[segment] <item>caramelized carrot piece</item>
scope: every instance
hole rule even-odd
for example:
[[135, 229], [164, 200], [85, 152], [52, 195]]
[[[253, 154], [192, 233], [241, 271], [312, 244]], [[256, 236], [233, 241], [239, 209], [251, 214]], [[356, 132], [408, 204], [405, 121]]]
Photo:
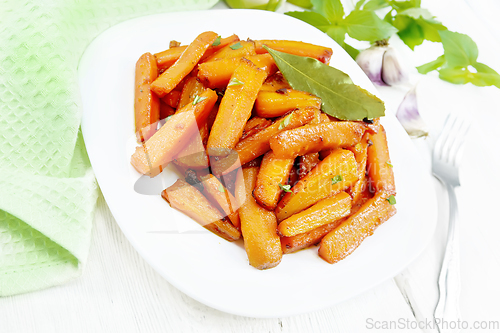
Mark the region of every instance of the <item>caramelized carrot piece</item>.
[[201, 34], [190, 44], [175, 63], [164, 72], [151, 84], [151, 88], [159, 97], [163, 97], [175, 88], [182, 80], [186, 76], [191, 72], [210, 45], [214, 42], [217, 37], [216, 33], [209, 31]]
[[366, 171], [367, 158], [368, 138], [369, 134], [365, 133], [362, 139], [359, 143], [354, 146], [349, 148], [354, 154], [358, 165], [358, 181], [350, 188], [350, 193], [353, 199], [353, 202], [357, 202], [362, 193], [365, 189]]
[[319, 243], [323, 237], [338, 226], [344, 219], [340, 219], [319, 227], [315, 229], [308, 232], [289, 237], [281, 237], [282, 250], [284, 254], [292, 253]]
[[282, 89], [291, 89], [291, 87], [281, 73], [282, 72], [278, 72], [268, 77], [264, 83], [261, 88], [261, 91], [276, 91]]
[[158, 122], [160, 114], [160, 105], [158, 97], [150, 91], [150, 85], [157, 77], [158, 73], [155, 58], [149, 53], [144, 53], [139, 59], [136, 64], [135, 77], [135, 101], [134, 105], [135, 113], [135, 121], [137, 140], [139, 142], [145, 141], [151, 137], [156, 131], [157, 122]]
[[300, 179], [304, 178], [320, 161], [319, 157], [319, 153], [310, 153], [299, 157], [299, 175]]
[[200, 178], [202, 179], [204, 188], [204, 192], [206, 196], [215, 207], [219, 208], [222, 213], [227, 216], [233, 225], [238, 228], [240, 227], [240, 221], [239, 216], [237, 212], [238, 205], [234, 197], [223, 185], [216, 177], [211, 174], [208, 175]]
[[[213, 89], [216, 88], [222, 88], [227, 86], [235, 69], [239, 66], [241, 58], [224, 58], [203, 63], [198, 66], [198, 78], [208, 87]], [[244, 57], [249, 60], [269, 75], [277, 71], [277, 67], [272, 57], [268, 54], [263, 54], [259, 55], [252, 55]]]
[[320, 109], [321, 105], [321, 99], [312, 94], [306, 92], [289, 89], [281, 89], [274, 91], [261, 90], [258, 94], [255, 103], [255, 114], [258, 116], [268, 118], [273, 118], [281, 116], [291, 110], [297, 108], [314, 107]]
[[332, 264], [337, 262], [343, 259], [354, 251], [366, 237], [372, 235], [376, 228], [396, 213], [395, 207], [390, 204], [387, 199], [389, 194], [383, 191], [375, 194], [375, 196], [367, 201], [359, 210], [344, 221], [336, 228], [325, 236], [322, 240], [319, 250], [319, 254], [323, 259]]
[[255, 46], [253, 42], [249, 41], [237, 41], [225, 46], [210, 56], [204, 59], [204, 63], [218, 59], [227, 58], [238, 58], [245, 57], [250, 55], [254, 55], [256, 54], [255, 50]]
[[[187, 46], [180, 46], [176, 47], [172, 47], [167, 50], [155, 54], [156, 61], [159, 69], [166, 69], [174, 64], [179, 58], [185, 50], [186, 50]], [[220, 44], [216, 46], [212, 45], [206, 50], [204, 57], [211, 55], [222, 48], [231, 43], [240, 40], [236, 34], [231, 36], [227, 37], [220, 40]]]
[[314, 58], [326, 64], [328, 64], [332, 55], [332, 49], [325, 47], [298, 41], [276, 40], [256, 40], [255, 43], [255, 49], [258, 54], [266, 53], [267, 51], [262, 47], [265, 45], [272, 49], [282, 52], [288, 53], [300, 56], [309, 57]]
[[189, 142], [185, 147], [175, 158], [175, 163], [187, 169], [192, 169], [196, 170], [201, 169], [208, 169], [209, 165], [208, 155], [205, 148], [204, 143], [208, 137], [208, 127], [206, 123], [199, 129], [199, 133], [195, 133], [191, 138]]
[[195, 105], [190, 103], [180, 110], [167, 121], [143, 146], [137, 147], [131, 158], [131, 162], [135, 169], [142, 174], [146, 174], [153, 177], [160, 173], [164, 165], [168, 164], [189, 142], [190, 137], [198, 130], [198, 124], [203, 124], [206, 120], [211, 110], [217, 99], [217, 94], [213, 91], [208, 89], [201, 95], [204, 99]]
[[303, 211], [293, 215], [281, 222], [278, 227], [278, 232], [283, 236], [289, 237], [311, 231], [319, 227], [345, 217], [349, 215], [351, 210], [352, 200], [350, 196], [345, 192], [340, 192], [340, 193], [332, 197], [327, 198], [320, 201], [309, 208]]
[[280, 263], [282, 257], [282, 253], [280, 239], [276, 232], [277, 224], [276, 217], [273, 212], [267, 210], [258, 205], [252, 195], [252, 191], [255, 185], [259, 167], [243, 168], [240, 178], [238, 176], [236, 188], [238, 198], [244, 198], [244, 201], [239, 209], [239, 213], [241, 224], [241, 230], [244, 240], [244, 244], [250, 264], [254, 267], [260, 269], [266, 269], [274, 267]]
[[245, 124], [250, 117], [253, 105], [258, 92], [262, 84], [266, 77], [266, 73], [258, 68], [251, 62], [245, 59], [241, 59], [240, 64], [233, 74], [232, 79], [242, 82], [242, 84], [234, 85], [227, 88], [220, 105], [219, 110], [211, 131], [207, 146], [210, 155], [216, 155], [215, 151], [222, 149], [233, 149], [242, 135]]
[[357, 164], [352, 152], [340, 149], [330, 154], [313, 169], [291, 189], [292, 193], [287, 193], [279, 203], [275, 211], [279, 222], [311, 206], [317, 202], [325, 198], [336, 194], [348, 188], [358, 179], [357, 170]]
[[180, 211], [192, 218], [202, 226], [219, 236], [229, 241], [233, 241], [239, 239], [241, 235], [240, 231], [233, 226], [197, 189], [179, 178], [174, 184], [166, 189], [162, 193], [162, 197], [169, 203], [171, 207]]
[[393, 168], [390, 163], [390, 159], [385, 129], [380, 124], [380, 129], [378, 133], [370, 136], [372, 144], [368, 147], [367, 164], [368, 175], [373, 183], [376, 191], [385, 191], [393, 195], [396, 193]]
[[285, 131], [274, 137], [270, 141], [270, 145], [277, 157], [284, 158], [291, 158], [313, 152], [318, 152], [322, 150], [328, 149], [349, 147], [358, 143], [364, 133], [365, 128], [362, 124], [345, 121], [333, 122], [323, 123], [316, 125], [309, 125]]
[[160, 119], [164, 119], [174, 114], [175, 114], [175, 109], [170, 106], [160, 99]]
[[177, 108], [178, 106], [179, 101], [181, 93], [182, 92], [177, 90], [173, 90], [161, 99], [167, 104], [173, 108]]
[[246, 124], [244, 128], [242, 136], [240, 140], [246, 139], [245, 138], [253, 135], [268, 127], [273, 123], [269, 120], [264, 118], [256, 117], [252, 117]]
[[[274, 136], [284, 130], [298, 127], [303, 125], [312, 120], [315, 114], [315, 109], [311, 108], [306, 108], [304, 109], [299, 109], [294, 111], [288, 115], [284, 116], [276, 121], [270, 126], [259, 132], [242, 140], [236, 145], [235, 150], [239, 159], [232, 165], [228, 165], [227, 169], [225, 169], [224, 173], [230, 172], [264, 154], [270, 150], [269, 140]], [[286, 124], [284, 119], [290, 116], [288, 124]]]
[[273, 152], [269, 151], [264, 155], [253, 193], [254, 198], [260, 205], [269, 210], [274, 210], [279, 200], [282, 189], [280, 186], [286, 185], [291, 170], [294, 163], [294, 159], [279, 159], [275, 157]]
[[206, 88], [196, 77], [188, 77], [185, 82], [183, 86], [182, 91], [180, 95], [178, 103], [178, 107], [181, 108], [193, 101], [196, 96], [201, 94]]

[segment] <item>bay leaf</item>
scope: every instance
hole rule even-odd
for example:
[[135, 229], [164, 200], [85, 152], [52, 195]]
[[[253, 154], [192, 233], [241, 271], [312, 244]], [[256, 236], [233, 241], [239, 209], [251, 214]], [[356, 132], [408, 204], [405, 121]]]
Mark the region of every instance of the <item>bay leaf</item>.
[[364, 89], [354, 84], [349, 76], [345, 73], [333, 67], [326, 65], [315, 59], [307, 57], [298, 56], [273, 50], [264, 45], [264, 48], [270, 53], [279, 69], [293, 89], [311, 93], [321, 98], [322, 102], [322, 111], [334, 117], [344, 120], [362, 120], [365, 118], [370, 119], [385, 116], [385, 107], [383, 101]]

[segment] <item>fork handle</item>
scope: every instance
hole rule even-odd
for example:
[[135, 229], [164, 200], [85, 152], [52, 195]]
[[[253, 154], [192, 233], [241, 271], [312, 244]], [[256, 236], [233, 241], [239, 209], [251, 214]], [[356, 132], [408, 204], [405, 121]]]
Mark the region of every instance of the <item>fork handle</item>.
[[[458, 207], [454, 186], [446, 184], [447, 191], [449, 196], [449, 227], [446, 247], [441, 269], [438, 282], [439, 290], [439, 300], [435, 310], [434, 317], [437, 321], [446, 322], [455, 321], [455, 326], [461, 316], [459, 306], [460, 285], [461, 285], [460, 277], [459, 250]], [[451, 332], [460, 330], [440, 330], [440, 332]], [[439, 328], [443, 325], [437, 325]]]

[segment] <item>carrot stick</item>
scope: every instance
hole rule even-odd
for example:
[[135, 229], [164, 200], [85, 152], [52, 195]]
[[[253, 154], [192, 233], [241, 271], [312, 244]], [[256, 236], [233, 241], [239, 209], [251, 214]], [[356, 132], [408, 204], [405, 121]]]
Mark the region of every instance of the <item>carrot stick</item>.
[[322, 240], [319, 250], [319, 254], [323, 259], [332, 264], [337, 262], [343, 259], [354, 251], [362, 242], [366, 237], [371, 235], [377, 227], [397, 212], [395, 207], [390, 204], [387, 199], [389, 194], [382, 191], [377, 193], [374, 197], [368, 200], [359, 210], [344, 221], [335, 229], [326, 235]]
[[208, 88], [200, 97], [200, 102], [195, 105], [190, 103], [180, 110], [167, 121], [143, 146], [137, 147], [131, 158], [131, 163], [139, 173], [154, 177], [162, 171], [164, 165], [168, 164], [188, 143], [193, 133], [198, 130], [198, 124], [204, 124], [217, 99], [217, 94]]
[[367, 168], [370, 179], [374, 184], [375, 190], [378, 191], [384, 190], [393, 195], [396, 193], [393, 168], [390, 159], [385, 130], [381, 124], [378, 134], [370, 135], [370, 139], [372, 143], [368, 148], [367, 159]]
[[157, 78], [158, 72], [156, 62], [153, 56], [149, 53], [144, 53], [139, 59], [136, 64], [135, 79], [135, 104], [134, 102], [136, 132], [138, 142], [142, 142], [147, 140], [155, 133], [160, 111], [160, 103], [158, 98], [155, 94], [151, 92], [150, 87], [151, 83]]
[[266, 72], [258, 68], [251, 62], [245, 59], [241, 59], [240, 64], [233, 74], [231, 80], [240, 83], [228, 87], [221, 102], [218, 113], [212, 128], [207, 145], [207, 149], [210, 154], [215, 156], [218, 149], [233, 149], [242, 135], [246, 122], [250, 118], [253, 105], [258, 92], [262, 84], [266, 77]]
[[[176, 47], [173, 47], [161, 52], [155, 54], [156, 61], [159, 69], [164, 70], [173, 65], [179, 58], [185, 50], [186, 50], [187, 46], [180, 46]], [[240, 40], [236, 34], [231, 36], [227, 37], [220, 40], [220, 44], [216, 46], [212, 45], [208, 48], [203, 57], [206, 57], [211, 55], [222, 48], [231, 43]]]
[[314, 58], [326, 64], [328, 64], [332, 55], [332, 49], [330, 48], [298, 41], [276, 40], [255, 40], [255, 49], [257, 54], [268, 53], [262, 46], [265, 45], [272, 49], [282, 52], [288, 53], [300, 56], [309, 57]]
[[[223, 88], [228, 84], [235, 69], [239, 66], [241, 58], [224, 58], [203, 63], [198, 66], [198, 78], [208, 87], [213, 89], [216, 88]], [[258, 67], [266, 71], [268, 75], [276, 72], [277, 68], [272, 57], [268, 54], [264, 54], [260, 55], [254, 55], [246, 56], [245, 58], [253, 62]]]
[[183, 78], [191, 72], [208, 48], [214, 42], [217, 37], [216, 33], [209, 31], [201, 34], [190, 44], [175, 63], [164, 72], [152, 83], [151, 88], [159, 97], [163, 97], [171, 91], [181, 82]]

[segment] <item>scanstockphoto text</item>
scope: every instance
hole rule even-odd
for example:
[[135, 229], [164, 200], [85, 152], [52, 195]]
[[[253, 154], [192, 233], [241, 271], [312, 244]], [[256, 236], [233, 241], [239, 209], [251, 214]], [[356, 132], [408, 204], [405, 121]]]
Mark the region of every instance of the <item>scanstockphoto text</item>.
[[401, 330], [405, 329], [426, 330], [463, 330], [467, 329], [482, 330], [500, 330], [500, 320], [469, 321], [457, 319], [458, 320], [446, 320], [441, 318], [420, 320], [413, 320], [406, 318], [400, 318], [396, 320], [386, 321], [380, 321], [373, 318], [367, 318], [365, 324], [366, 329], [381, 330]]

